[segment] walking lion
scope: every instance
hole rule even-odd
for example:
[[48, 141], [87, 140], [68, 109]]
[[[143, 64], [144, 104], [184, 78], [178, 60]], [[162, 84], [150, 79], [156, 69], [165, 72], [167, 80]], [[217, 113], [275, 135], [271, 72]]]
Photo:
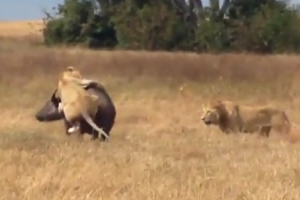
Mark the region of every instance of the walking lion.
[[201, 118], [205, 125], [214, 125], [218, 126], [221, 131], [225, 133], [252, 133], [257, 132], [261, 135], [269, 137], [270, 132], [273, 128], [277, 132], [281, 133], [286, 135], [290, 133], [292, 124], [288, 118], [285, 112], [281, 110], [271, 106], [252, 106], [240, 105], [232, 101], [223, 101], [220, 100], [216, 101], [210, 102], [209, 106], [203, 110], [204, 112]]

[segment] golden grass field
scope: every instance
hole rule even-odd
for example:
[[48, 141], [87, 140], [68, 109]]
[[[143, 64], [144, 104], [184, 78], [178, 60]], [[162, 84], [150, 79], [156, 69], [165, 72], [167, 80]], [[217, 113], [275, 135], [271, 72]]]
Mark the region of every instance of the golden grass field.
[[[285, 110], [292, 121], [300, 125], [300, 57], [291, 55], [264, 56], [244, 54], [225, 54], [219, 55], [178, 53], [117, 51], [111, 52], [61, 48], [48, 48], [31, 44], [20, 39], [28, 30], [24, 27], [22, 36], [17, 36], [16, 41], [5, 39], [9, 32], [0, 41], [0, 111], [1, 115], [0, 126], [0, 199], [61, 200], [80, 199], [131, 200], [197, 200], [300, 200], [300, 143], [297, 139], [300, 132], [295, 127], [292, 134], [287, 140], [274, 131], [270, 138], [261, 138], [256, 134], [224, 135], [215, 127], [207, 127], [200, 121], [202, 105], [215, 98], [228, 99], [251, 105], [262, 104], [273, 104]], [[49, 99], [57, 84], [57, 73], [68, 65], [73, 65], [79, 68], [85, 77], [98, 80], [104, 85], [114, 101], [117, 111], [116, 123], [111, 132], [111, 139], [109, 143], [92, 142], [88, 138], [80, 143], [75, 136], [67, 137], [64, 133], [62, 122], [40, 123], [33, 118], [37, 110]], [[16, 25], [0, 22], [1, 30], [8, 30]], [[183, 92], [179, 90], [183, 84]]]

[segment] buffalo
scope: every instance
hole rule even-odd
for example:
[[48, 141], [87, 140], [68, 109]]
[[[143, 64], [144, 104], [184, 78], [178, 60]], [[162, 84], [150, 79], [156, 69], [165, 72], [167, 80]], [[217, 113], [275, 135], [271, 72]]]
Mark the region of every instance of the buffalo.
[[[97, 125], [97, 126], [101, 128], [109, 135], [111, 130], [114, 126], [116, 114], [116, 110], [114, 104], [112, 100], [105, 89], [100, 83], [93, 81], [92, 80], [89, 84], [84, 87], [87, 91], [98, 96], [101, 102], [99, 105], [94, 121]], [[40, 122], [50, 122], [64, 119], [65, 133], [68, 134], [67, 129], [68, 131], [69, 125], [65, 119], [63, 112], [58, 112], [58, 105], [61, 100], [56, 96], [57, 88], [53, 93], [51, 97], [37, 113], [36, 112], [35, 118]], [[90, 126], [85, 120], [81, 120], [80, 125], [80, 134], [82, 135], [85, 133], [92, 135], [92, 140], [99, 138], [99, 133]], [[101, 134], [101, 140], [103, 141], [107, 139]]]

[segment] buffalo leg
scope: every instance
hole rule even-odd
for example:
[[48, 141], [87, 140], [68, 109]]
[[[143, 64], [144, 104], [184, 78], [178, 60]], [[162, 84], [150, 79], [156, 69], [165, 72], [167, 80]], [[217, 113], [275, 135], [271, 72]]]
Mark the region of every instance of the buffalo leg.
[[80, 130], [78, 134], [78, 138], [81, 140], [83, 140], [83, 137], [86, 132], [86, 126], [85, 122], [81, 120], [79, 123], [80, 123]]
[[77, 135], [79, 140], [83, 140], [84, 131], [81, 126], [81, 123], [80, 125], [80, 129], [78, 133], [78, 135]]
[[93, 141], [98, 139], [99, 137], [99, 132], [93, 128], [91, 126], [91, 136], [92, 134], [91, 140]]
[[64, 118], [65, 134], [69, 136], [70, 134], [68, 131], [70, 127], [71, 129], [72, 125]]
[[93, 129], [92, 133], [92, 137], [91, 140], [95, 140], [99, 138], [99, 133], [95, 130]]

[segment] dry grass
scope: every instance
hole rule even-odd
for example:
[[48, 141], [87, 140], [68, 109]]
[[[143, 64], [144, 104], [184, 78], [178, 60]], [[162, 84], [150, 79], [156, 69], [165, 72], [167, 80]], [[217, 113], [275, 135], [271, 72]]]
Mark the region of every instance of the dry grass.
[[0, 48], [4, 46], [11, 46], [11, 43], [21, 42], [26, 44], [31, 43], [37, 43], [42, 41], [42, 30], [44, 26], [43, 20], [32, 20], [28, 21], [24, 20], [25, 21], [0, 21], [0, 43], [2, 44]]
[[[16, 44], [8, 47], [0, 45], [0, 94], [1, 131], [0, 138], [0, 199], [67, 199], [124, 199], [193, 200], [197, 199], [214, 200], [218, 199], [231, 200], [240, 199], [267, 200], [284, 199], [291, 200], [300, 198], [300, 143], [293, 143], [283, 139], [275, 133], [267, 140], [256, 135], [224, 135], [217, 128], [204, 126], [200, 120], [201, 106], [212, 98], [226, 98], [249, 104], [272, 103], [286, 110], [292, 121], [300, 123], [298, 111], [300, 107], [299, 70], [300, 59], [296, 56], [281, 55], [275, 56], [235, 55], [229, 54], [219, 55], [173, 54], [165, 53], [92, 51], [76, 49], [49, 49], [41, 47]], [[79, 67], [85, 77], [93, 78], [102, 82], [110, 93], [116, 105], [117, 115], [116, 123], [111, 133], [112, 137], [110, 143], [102, 143], [86, 141], [78, 142], [75, 137], [68, 137], [64, 135], [62, 122], [42, 123], [35, 121], [34, 114], [50, 96], [56, 85], [58, 71], [67, 65], [73, 65]], [[184, 83], [185, 87], [180, 94], [179, 89]], [[296, 140], [298, 135], [296, 129], [294, 135]]]
[[0, 24], [0, 28], [1, 36], [4, 37], [21, 37], [31, 35], [36, 35], [41, 36], [41, 32], [40, 31], [43, 27], [44, 25], [42, 20], [37, 20], [31, 21], [33, 20], [29, 21], [1, 21]]

